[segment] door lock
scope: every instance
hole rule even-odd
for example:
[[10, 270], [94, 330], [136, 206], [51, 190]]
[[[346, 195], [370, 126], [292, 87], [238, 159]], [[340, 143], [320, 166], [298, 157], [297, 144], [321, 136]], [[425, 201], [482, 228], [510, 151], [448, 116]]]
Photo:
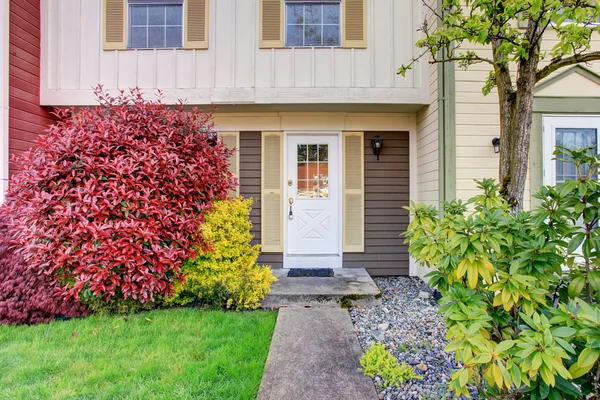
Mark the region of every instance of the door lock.
[[288, 186], [292, 186], [293, 184], [293, 182], [290, 178], [288, 181]]
[[292, 205], [294, 201], [294, 200], [291, 196], [288, 201], [289, 201], [290, 208], [289, 213], [289, 219], [292, 220], [293, 218], [293, 212]]

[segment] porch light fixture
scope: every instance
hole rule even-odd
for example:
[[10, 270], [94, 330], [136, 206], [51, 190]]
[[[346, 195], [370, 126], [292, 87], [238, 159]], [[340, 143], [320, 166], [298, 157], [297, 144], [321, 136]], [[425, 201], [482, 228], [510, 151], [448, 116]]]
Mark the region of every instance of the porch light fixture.
[[494, 148], [494, 153], [498, 154], [499, 152], [500, 154], [500, 138], [496, 137], [492, 139], [492, 144]]
[[381, 149], [383, 145], [383, 138], [382, 140], [378, 134], [374, 139], [371, 140], [371, 142], [373, 150], [373, 154], [377, 156], [377, 160], [379, 160], [379, 157]]

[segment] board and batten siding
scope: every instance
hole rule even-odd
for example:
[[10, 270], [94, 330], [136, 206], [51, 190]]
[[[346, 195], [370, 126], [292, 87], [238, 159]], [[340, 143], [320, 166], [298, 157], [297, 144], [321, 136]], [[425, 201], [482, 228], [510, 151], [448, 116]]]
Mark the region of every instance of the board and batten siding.
[[[10, 0], [9, 5], [9, 78], [9, 151], [11, 156], [19, 154], [31, 147], [38, 137], [55, 119], [50, 113], [48, 108], [40, 107], [40, 22], [40, 0]], [[16, 172], [16, 167], [12, 162], [10, 166], [10, 175]]]
[[[409, 204], [409, 132], [364, 132], [365, 174], [365, 251], [361, 253], [343, 253], [343, 264], [344, 268], [367, 268], [372, 275], [409, 275], [408, 250], [400, 234], [406, 230], [409, 220], [407, 211], [401, 208]], [[260, 244], [261, 234], [261, 205], [260, 201], [261, 183], [261, 132], [257, 131], [251, 132], [240, 132], [240, 194], [245, 197], [251, 197], [257, 200], [253, 205], [250, 218], [253, 225], [254, 244]], [[279, 253], [260, 253], [259, 262], [280, 269], [283, 265], [283, 255]], [[384, 146], [378, 162], [372, 151], [371, 140], [376, 135], [380, 135], [384, 140]]]
[[422, 62], [404, 77], [396, 74], [398, 66], [409, 62], [419, 51], [413, 46], [419, 35], [416, 30], [424, 8], [419, 0], [367, 0], [367, 48], [299, 48], [259, 49], [259, 0], [210, 0], [208, 23], [208, 49], [102, 50], [102, 0], [43, 0], [43, 72], [42, 103], [48, 105], [96, 105], [91, 88], [100, 83], [107, 89], [139, 87], [148, 91], [159, 88], [163, 90], [167, 104], [181, 98], [190, 104], [300, 104], [304, 103], [385, 104], [426, 104], [428, 97], [427, 66]]

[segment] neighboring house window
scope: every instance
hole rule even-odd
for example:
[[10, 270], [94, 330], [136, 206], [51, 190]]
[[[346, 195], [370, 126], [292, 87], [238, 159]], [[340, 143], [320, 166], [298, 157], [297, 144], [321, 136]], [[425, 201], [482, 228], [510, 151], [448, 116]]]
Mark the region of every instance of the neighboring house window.
[[285, 38], [285, 43], [287, 47], [335, 47], [341, 45], [341, 7], [340, 0], [303, 1], [293, 0], [286, 0], [286, 7], [285, 11], [286, 17]]
[[[544, 155], [544, 184], [551, 185], [558, 184], [567, 180], [572, 180], [577, 178], [577, 172], [574, 163], [560, 160], [565, 158], [562, 156], [554, 156], [553, 153], [557, 146], [573, 149], [578, 148], [589, 148], [596, 154], [598, 154], [598, 146], [600, 142], [600, 116], [544, 116], [543, 121], [544, 137], [543, 135]], [[582, 173], [588, 172], [583, 168]]]
[[179, 48], [183, 47], [183, 0], [161, 0], [157, 1], [147, 0], [129, 0], [129, 47], [137, 49], [156, 48]]

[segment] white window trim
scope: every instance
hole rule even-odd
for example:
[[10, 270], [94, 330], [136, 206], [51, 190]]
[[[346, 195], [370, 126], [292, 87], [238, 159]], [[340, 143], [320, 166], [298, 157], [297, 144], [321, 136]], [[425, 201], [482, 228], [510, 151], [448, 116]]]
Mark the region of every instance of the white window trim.
[[[284, 0], [283, 4], [284, 8], [284, 48], [297, 49], [312, 49], [310, 48], [321, 49], [342, 48], [343, 44], [343, 39], [342, 35], [343, 33], [342, 24], [344, 23], [343, 14], [342, 16], [343, 11], [342, 0]], [[298, 4], [311, 3], [318, 3], [316, 4], [324, 3], [339, 4], [339, 44], [336, 46], [288, 46], [287, 43], [288, 24], [287, 22], [288, 18], [287, 7], [288, 4], [294, 4], [294, 3]]]
[[555, 148], [555, 130], [558, 128], [587, 128], [596, 129], [598, 137], [596, 146], [600, 146], [600, 116], [592, 115], [544, 115], [542, 118], [543, 134], [543, 185], [556, 185], [556, 160], [553, 160]]
[[[185, 13], [183, 0], [127, 0], [127, 14], [126, 18], [127, 22], [127, 50], [154, 50], [177, 49], [183, 49], [185, 42], [185, 22], [184, 13]], [[133, 47], [131, 43], [132, 41], [132, 17], [131, 6], [147, 5], [146, 6], [156, 5], [161, 6], [178, 5], [182, 7], [182, 19], [181, 24], [182, 30], [181, 41], [181, 45], [176, 47]]]

